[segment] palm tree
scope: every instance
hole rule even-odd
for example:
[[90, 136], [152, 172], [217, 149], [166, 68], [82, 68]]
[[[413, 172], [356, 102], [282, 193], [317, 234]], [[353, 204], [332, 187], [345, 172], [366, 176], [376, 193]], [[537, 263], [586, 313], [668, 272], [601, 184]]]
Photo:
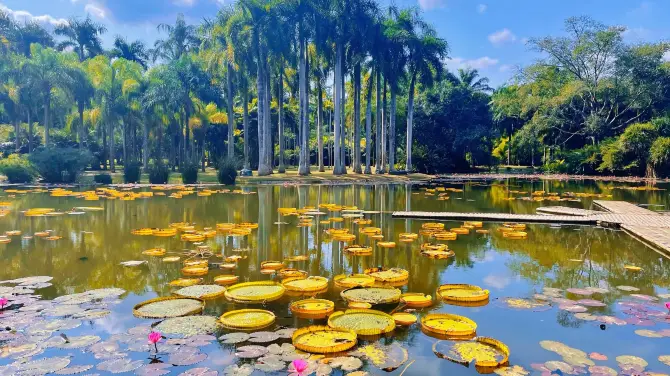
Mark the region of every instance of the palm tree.
[[80, 62], [103, 53], [102, 45], [100, 36], [106, 32], [105, 26], [92, 21], [88, 15], [84, 20], [74, 17], [70, 18], [67, 24], [59, 25], [55, 28], [54, 33], [65, 38], [65, 40], [58, 43], [57, 49], [61, 51], [67, 48], [71, 48], [78, 54]]
[[450, 73], [449, 79], [455, 84], [478, 92], [490, 92], [494, 90], [489, 86], [489, 79], [485, 77], [479, 78], [479, 74], [478, 70], [471, 68], [467, 68], [465, 69], [458, 69], [458, 75], [457, 77]]
[[200, 41], [197, 35], [197, 29], [192, 25], [188, 25], [185, 20], [183, 14], [178, 14], [174, 25], [160, 23], [157, 27], [158, 32], [166, 32], [169, 36], [165, 39], [156, 40], [152, 52], [154, 60], [161, 58], [168, 61], [174, 61], [179, 59], [183, 55], [198, 48]]
[[418, 78], [424, 87], [432, 86], [434, 77], [442, 75], [443, 61], [447, 54], [448, 48], [447, 42], [437, 36], [435, 29], [421, 18], [417, 8], [401, 11], [396, 19], [396, 24], [400, 30], [389, 30], [393, 38], [397, 38], [407, 49], [407, 62], [409, 78], [409, 84], [407, 110], [406, 162], [406, 171], [412, 171], [412, 139], [415, 85]]
[[79, 137], [79, 146], [80, 148], [84, 147], [86, 140], [84, 117], [84, 112], [87, 106], [95, 94], [95, 90], [87, 73], [85, 72], [80, 63], [76, 63], [67, 67], [67, 74], [70, 78], [69, 87], [69, 91], [77, 105], [77, 110], [79, 117], [78, 131]]
[[31, 44], [36, 43], [40, 44], [44, 47], [54, 47], [54, 40], [50, 33], [38, 23], [33, 21], [27, 21], [22, 24], [16, 22], [5, 13], [0, 10], [0, 37], [7, 40], [1, 43], [3, 47], [7, 47], [7, 49], [22, 55], [26, 57], [30, 57], [30, 48]]
[[76, 59], [75, 55], [67, 53], [59, 53], [54, 50], [49, 48], [45, 48], [38, 44], [33, 44], [31, 47], [31, 54], [32, 58], [27, 60], [24, 71], [32, 82], [35, 88], [43, 95], [44, 115], [43, 125], [45, 128], [45, 145], [49, 147], [50, 141], [50, 117], [52, 93], [53, 89], [58, 87], [65, 88], [70, 84], [71, 78], [67, 73], [66, 66], [73, 64]]
[[114, 47], [110, 52], [110, 56], [116, 58], [122, 58], [126, 60], [135, 62], [141, 65], [146, 70], [148, 65], [147, 65], [149, 58], [149, 54], [143, 42], [138, 40], [137, 40], [129, 44], [123, 36], [116, 36], [114, 42]]

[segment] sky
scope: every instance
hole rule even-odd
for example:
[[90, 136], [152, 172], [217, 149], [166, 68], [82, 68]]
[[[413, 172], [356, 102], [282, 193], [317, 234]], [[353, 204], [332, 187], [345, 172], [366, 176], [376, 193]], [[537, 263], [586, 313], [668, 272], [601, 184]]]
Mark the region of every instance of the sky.
[[[511, 79], [518, 68], [532, 63], [541, 57], [526, 44], [530, 38], [564, 34], [564, 19], [573, 16], [589, 16], [602, 23], [626, 27], [625, 40], [630, 43], [670, 41], [670, 24], [666, 21], [670, 12], [670, 0], [381, 0], [384, 6], [392, 2], [401, 7], [419, 6], [426, 20], [433, 24], [442, 38], [446, 39], [450, 46], [449, 59], [446, 63], [451, 70], [468, 67], [475, 68], [491, 80], [492, 86], [499, 86]], [[111, 47], [114, 37], [119, 34], [130, 40], [140, 39], [149, 45], [162, 36], [155, 27], [160, 23], [173, 23], [178, 13], [183, 13], [189, 23], [199, 23], [205, 18], [213, 18], [220, 6], [232, 4], [232, 0], [0, 0], [0, 8], [18, 19], [33, 19], [49, 27], [64, 22], [71, 16], [84, 17], [88, 14], [97, 21], [104, 24], [109, 31], [102, 37], [106, 48]], [[665, 57], [670, 61], [670, 52]]]

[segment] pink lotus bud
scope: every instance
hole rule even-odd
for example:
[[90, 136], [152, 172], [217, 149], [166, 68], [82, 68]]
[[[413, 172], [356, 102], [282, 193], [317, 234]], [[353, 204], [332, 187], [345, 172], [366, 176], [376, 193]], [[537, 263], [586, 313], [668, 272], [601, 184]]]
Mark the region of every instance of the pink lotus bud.
[[297, 373], [301, 376], [305, 375], [308, 367], [308, 363], [305, 360], [301, 359], [295, 359], [292, 363], [293, 367]]
[[148, 339], [149, 343], [154, 344], [155, 344], [161, 340], [161, 333], [152, 331], [148, 336]]

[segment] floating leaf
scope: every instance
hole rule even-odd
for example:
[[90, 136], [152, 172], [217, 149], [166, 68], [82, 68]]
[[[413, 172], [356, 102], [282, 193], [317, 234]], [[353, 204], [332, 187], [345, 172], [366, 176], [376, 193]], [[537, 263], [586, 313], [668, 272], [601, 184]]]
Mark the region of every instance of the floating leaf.
[[581, 312], [582, 313], [577, 313], [573, 316], [576, 318], [582, 320], [589, 321], [593, 321], [597, 320], [598, 317], [593, 315], [589, 313]]
[[396, 343], [389, 345], [385, 345], [378, 343], [374, 343], [360, 348], [355, 352], [352, 355], [360, 356], [366, 358], [377, 367], [387, 372], [390, 372], [398, 368], [408, 360], [408, 353], [406, 349]]
[[503, 302], [506, 307], [514, 309], [526, 309], [536, 311], [540, 311], [552, 308], [545, 302], [534, 300], [518, 298], [503, 298], [498, 301]]
[[179, 351], [181, 352], [173, 353], [168, 358], [167, 362], [172, 364], [176, 366], [188, 366], [196, 364], [206, 359], [207, 355], [203, 353], [195, 352], [196, 353], [185, 351]]
[[648, 362], [641, 358], [636, 356], [628, 355], [623, 355], [621, 356], [617, 356], [616, 359], [617, 363], [621, 366], [622, 365], [631, 365], [638, 366], [644, 368], [648, 365]]
[[282, 370], [286, 367], [286, 363], [282, 360], [281, 356], [270, 354], [259, 358], [258, 358], [254, 366], [258, 370], [268, 373], [275, 372]]
[[246, 364], [239, 366], [234, 364], [229, 366], [228, 366], [223, 370], [223, 374], [229, 376], [247, 376], [251, 375], [254, 371], [254, 367], [248, 364]]
[[59, 346], [58, 347], [65, 349], [69, 349], [82, 348], [87, 347], [96, 343], [102, 339], [100, 337], [92, 335], [86, 335], [84, 336], [72, 337], [68, 337], [67, 341]]
[[496, 367], [506, 363], [509, 356], [509, 350], [505, 344], [494, 339], [483, 337], [479, 337], [471, 341], [446, 341], [442, 340], [435, 343], [432, 349], [436, 356], [461, 364], [467, 365], [473, 361], [477, 367]]
[[564, 373], [572, 373], [573, 371], [573, 367], [567, 363], [560, 361], [549, 361], [544, 363], [545, 367], [551, 371], [560, 371]]
[[144, 364], [142, 360], [131, 361], [131, 359], [123, 358], [118, 358], [105, 361], [98, 364], [96, 368], [102, 371], [107, 371], [113, 373], [121, 373], [133, 371], [139, 368]]
[[156, 325], [154, 329], [160, 333], [181, 335], [187, 337], [197, 335], [214, 333], [218, 327], [218, 322], [217, 318], [210, 316], [186, 316], [184, 317], [169, 318]]
[[591, 366], [587, 369], [591, 374], [604, 375], [616, 376], [618, 373], [617, 371], [609, 367], [603, 366]]
[[652, 338], [661, 338], [665, 337], [661, 334], [657, 332], [652, 330], [648, 330], [638, 329], [639, 330], [635, 330], [635, 334], [636, 334], [643, 337]]
[[586, 312], [587, 308], [577, 304], [571, 304], [567, 303], [569, 304], [560, 304], [558, 308], [565, 311], [577, 313], [580, 312]]
[[573, 294], [578, 295], [589, 296], [593, 294], [595, 292], [589, 289], [577, 288], [568, 288], [566, 291]]
[[256, 343], [264, 343], [271, 342], [275, 341], [279, 339], [279, 337], [276, 333], [272, 332], [263, 331], [259, 332], [255, 332], [250, 334], [250, 338], [248, 340], [249, 342]]
[[575, 302], [578, 304], [583, 306], [594, 307], [602, 307], [606, 306], [606, 304], [597, 300], [589, 299], [582, 299]]
[[593, 352], [589, 354], [589, 357], [594, 360], [604, 361], [608, 360], [608, 357], [606, 355], [595, 352]]
[[230, 333], [219, 337], [219, 340], [226, 344], [234, 344], [241, 343], [247, 341], [250, 337], [250, 335], [246, 333], [239, 332], [237, 333]]
[[638, 288], [631, 286], [622, 285], [620, 286], [616, 286], [616, 288], [622, 291], [632, 292], [633, 291], [640, 291], [639, 288]]
[[53, 373], [60, 375], [73, 375], [81, 373], [89, 370], [94, 367], [92, 366], [94, 365], [78, 365], [74, 366], [71, 366], [60, 370]]
[[328, 363], [331, 368], [339, 368], [347, 372], [354, 371], [362, 367], [363, 363], [360, 359], [352, 356], [347, 356], [343, 357], [336, 357], [331, 359]]
[[50, 358], [45, 358], [34, 360], [29, 361], [24, 363], [19, 363], [18, 366], [22, 374], [30, 375], [31, 374], [37, 375], [38, 374], [44, 374], [56, 372], [65, 368], [70, 364], [70, 357], [52, 357]]
[[511, 367], [505, 367], [499, 368], [494, 371], [497, 374], [501, 376], [525, 376], [529, 374], [529, 371], [528, 371], [522, 367], [517, 365], [515, 365]]
[[224, 294], [227, 288], [217, 285], [194, 285], [192, 286], [185, 287], [173, 292], [175, 295], [186, 297], [206, 299], [210, 299], [215, 298]]
[[166, 363], [151, 363], [153, 364], [148, 364], [141, 367], [134, 372], [138, 376], [157, 376], [164, 375], [170, 373], [169, 369], [173, 365]]
[[297, 329], [293, 328], [287, 328], [283, 329], [280, 329], [274, 332], [281, 338], [288, 339], [291, 339], [294, 333]]
[[132, 261], [124, 261], [119, 264], [127, 267], [134, 267], [149, 263], [146, 260], [142, 261], [134, 260], [130, 260]]
[[235, 354], [237, 357], [245, 359], [246, 358], [258, 358], [268, 353], [268, 351], [266, 347], [255, 345], [250, 345], [244, 346], [238, 348]]

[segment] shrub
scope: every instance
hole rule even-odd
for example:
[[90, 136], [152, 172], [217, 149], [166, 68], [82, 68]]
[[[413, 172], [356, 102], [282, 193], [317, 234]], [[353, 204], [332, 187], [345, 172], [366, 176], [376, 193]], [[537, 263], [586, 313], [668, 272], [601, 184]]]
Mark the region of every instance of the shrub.
[[32, 165], [28, 160], [28, 159], [17, 154], [11, 154], [8, 158], [0, 160], [0, 173], [5, 175], [10, 183], [28, 183], [33, 181], [36, 174], [35, 170]]
[[182, 167], [181, 170], [182, 178], [182, 182], [185, 184], [194, 184], [197, 182], [198, 176], [198, 165], [194, 163], [189, 163]]
[[48, 148], [41, 148], [35, 151], [30, 155], [29, 159], [42, 177], [46, 183], [71, 183], [76, 181], [78, 177], [92, 159], [90, 152], [83, 150], [72, 148], [56, 148], [50, 147]]
[[224, 158], [221, 162], [218, 169], [217, 176], [219, 183], [227, 185], [234, 185], [236, 180], [237, 172], [235, 161], [229, 158]]
[[149, 167], [149, 182], [152, 184], [166, 184], [169, 179], [170, 170], [167, 166], [161, 163], [155, 163]]
[[124, 166], [124, 183], [137, 183], [140, 181], [141, 171], [141, 165], [135, 162], [131, 162]]
[[98, 174], [94, 175], [94, 182], [98, 184], [112, 184], [112, 178], [110, 174], [100, 173], [102, 174]]

